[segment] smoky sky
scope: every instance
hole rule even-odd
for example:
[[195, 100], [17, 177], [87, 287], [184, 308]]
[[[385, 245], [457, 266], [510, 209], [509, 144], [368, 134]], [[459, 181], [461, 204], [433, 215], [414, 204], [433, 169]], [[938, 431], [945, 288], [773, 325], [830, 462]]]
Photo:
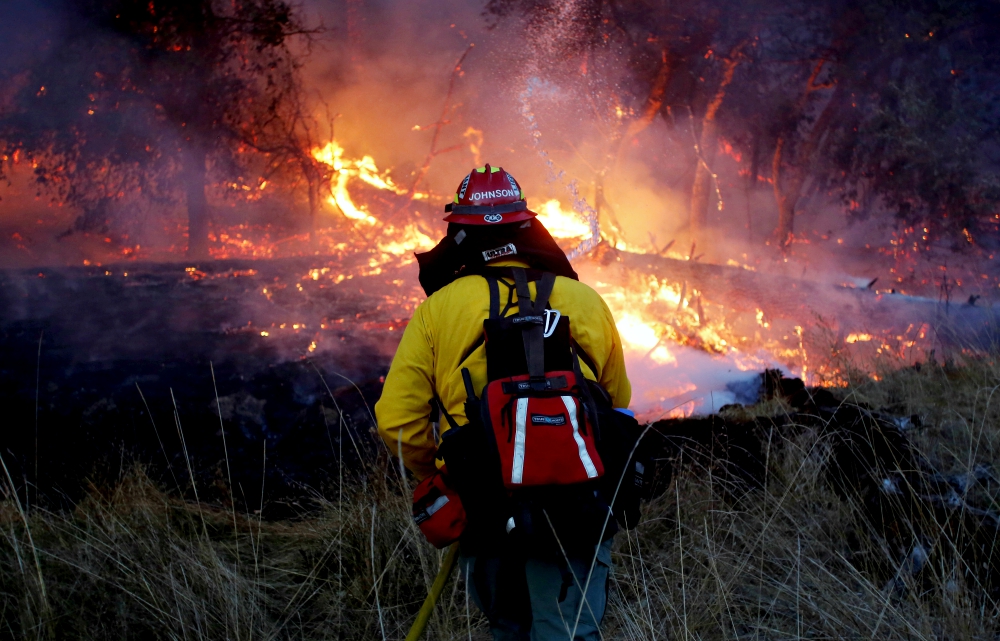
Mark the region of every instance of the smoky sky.
[[[441, 119], [453, 65], [470, 45], [475, 45], [466, 58], [445, 116], [450, 122], [442, 131], [439, 149], [467, 142], [463, 135], [471, 126], [487, 133], [482, 153], [491, 157], [525, 145], [528, 137], [510, 129], [519, 125], [515, 87], [510, 86], [518, 70], [506, 66], [510, 50], [520, 48], [519, 37], [510, 28], [489, 29], [482, 2], [456, 0], [441, 2], [309, 2], [303, 9], [328, 29], [308, 58], [305, 69], [306, 85], [338, 115], [335, 134], [352, 152], [373, 154], [381, 167], [390, 167], [402, 177], [423, 163], [430, 149], [432, 134], [429, 130], [415, 131], [415, 127], [427, 127]], [[437, 189], [452, 190], [473, 165], [473, 160], [467, 149], [435, 156], [428, 178]]]
[[[623, 108], [636, 107], [623, 52], [612, 50], [589, 56], [585, 64], [575, 58], [557, 59], [559, 27], [547, 27], [531, 42], [518, 15], [499, 21], [486, 15], [483, 0], [332, 0], [310, 0], [298, 6], [304, 24], [323, 28], [308, 45], [300, 41], [304, 93], [319, 121], [332, 119], [333, 135], [353, 158], [370, 154], [381, 169], [391, 169], [398, 183], [405, 184], [429, 161], [425, 184], [443, 201], [473, 166], [485, 162], [506, 167], [522, 184], [531, 205], [556, 197], [568, 207], [574, 199], [570, 183], [576, 179], [581, 196], [593, 202], [596, 169], [606, 162], [613, 123], [606, 116], [619, 102]], [[627, 151], [604, 193], [629, 233], [644, 244], [654, 237], [661, 246], [675, 236], [687, 216], [683, 173], [689, 170], [687, 121], [681, 119], [677, 131], [670, 132], [659, 118]], [[51, 1], [36, 3], [4, 3], [0, 25], [0, 67], [7, 82], [17, 83], [20, 70], [57, 49], [61, 38], [86, 36], [97, 41], [102, 37], [101, 26], [80, 24], [76, 3]], [[742, 205], [771, 215], [767, 192], [750, 194], [728, 193], [733, 209]], [[434, 124], [443, 118], [447, 123], [441, 130], [436, 150], [451, 149], [430, 158]], [[459, 75], [452, 79], [454, 63], [472, 44]], [[476, 155], [472, 147], [479, 134], [483, 140]], [[454, 80], [452, 97], [446, 99], [450, 81]], [[760, 220], [760, 229], [769, 228], [769, 220]]]
[[0, 14], [3, 18], [0, 22], [0, 69], [6, 82], [11, 76], [26, 68], [40, 56], [44, 56], [47, 48], [62, 35], [64, 20], [71, 15], [67, 8], [60, 3], [44, 2], [8, 2], [0, 3]]
[[[569, 185], [575, 179], [580, 197], [594, 203], [597, 177], [611, 152], [615, 109], [634, 114], [643, 101], [627, 65], [627, 52], [609, 48], [583, 56], [561, 55], [555, 44], [562, 35], [557, 25], [536, 29], [534, 41], [518, 14], [499, 21], [485, 14], [484, 0], [309, 0], [297, 6], [304, 24], [323, 27], [308, 46], [301, 42], [303, 90], [318, 121], [332, 120], [333, 132], [321, 127], [323, 138], [331, 133], [353, 159], [369, 154], [381, 170], [390, 170], [397, 183], [406, 186], [427, 162], [430, 166], [423, 183], [441, 206], [473, 165], [486, 162], [506, 168], [524, 187], [530, 206], [556, 197], [569, 209], [574, 197]], [[659, 118], [627, 145], [602, 189], [632, 244], [645, 249], [684, 244], [697, 115], [678, 110], [671, 119]], [[745, 170], [746, 155], [721, 153], [717, 158], [718, 190], [725, 204], [709, 212], [722, 230], [703, 251], [715, 251], [705, 260], [751, 262], [753, 247], [761, 251], [778, 215], [772, 188], [762, 182], [749, 189], [739, 173]], [[79, 24], [79, 3], [48, 1], [24, 3], [4, 2], [0, 8], [0, 76], [8, 88], [22, 80], [22, 70], [53, 51], [70, 34], [102, 35], [100, 26]], [[832, 254], [818, 247], [804, 255], [810, 274], [846, 271], [868, 280], [882, 272], [867, 267], [875, 257], [864, 247], [875, 238], [874, 221], [848, 224], [841, 204], [819, 194], [804, 203], [797, 225], [821, 233], [826, 241], [857, 249], [856, 255]], [[429, 159], [434, 123], [443, 117], [448, 123], [442, 127], [436, 150], [450, 149]], [[9, 189], [0, 184], [0, 213], [9, 218], [14, 207]], [[454, 63], [473, 44], [454, 83], [452, 97], [446, 100]], [[723, 109], [736, 108], [746, 96], [729, 95]], [[772, 268], [793, 269], [773, 260]], [[0, 106], [9, 92], [0, 90]], [[45, 215], [68, 215], [50, 210]]]
[[[553, 26], [532, 41], [517, 15], [499, 22], [485, 13], [485, 2], [356, 2], [353, 16], [348, 2], [309, 2], [304, 12], [329, 30], [310, 54], [305, 68], [306, 84], [337, 116], [334, 135], [353, 155], [372, 154], [381, 169], [390, 167], [402, 183], [426, 161], [433, 133], [425, 128], [443, 117], [449, 122], [441, 131], [438, 149], [457, 147], [433, 158], [425, 183], [443, 198], [477, 162], [503, 166], [523, 184], [530, 206], [556, 197], [568, 208], [574, 197], [568, 183], [577, 179], [579, 193], [592, 201], [595, 170], [608, 154], [609, 122], [600, 122], [615, 101], [628, 99], [632, 91], [622, 52], [613, 49], [588, 59], [589, 66], [572, 59], [557, 59], [550, 42], [566, 35]], [[665, 160], [662, 122], [651, 128], [652, 143], [636, 149], [622, 164], [618, 189], [609, 186], [607, 194], [621, 198], [622, 217], [644, 241], [651, 233], [666, 242], [683, 218], [683, 197], [674, 184], [678, 169]], [[445, 105], [452, 66], [469, 45], [474, 45], [466, 58], [449, 104]], [[470, 150], [470, 128], [482, 133], [482, 144], [477, 158]]]

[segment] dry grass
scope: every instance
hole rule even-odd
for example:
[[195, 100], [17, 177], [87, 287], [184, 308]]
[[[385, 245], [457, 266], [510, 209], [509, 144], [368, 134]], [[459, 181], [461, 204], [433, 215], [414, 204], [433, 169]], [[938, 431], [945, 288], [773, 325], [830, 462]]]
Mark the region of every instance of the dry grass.
[[[137, 466], [118, 486], [104, 493], [96, 489], [70, 513], [34, 510], [23, 520], [10, 493], [0, 509], [0, 592], [3, 598], [0, 635], [16, 639], [363, 639], [402, 638], [436, 573], [440, 554], [422, 540], [407, 515], [408, 507], [386, 461], [381, 461], [381, 472], [351, 479], [342, 504], [322, 503], [317, 513], [296, 521], [268, 522], [253, 514], [234, 514], [219, 508], [176, 500], [152, 483]], [[464, 593], [452, 586], [431, 626], [434, 636], [459, 636], [458, 623], [466, 627]], [[39, 555], [40, 571], [35, 573], [33, 554]], [[467, 623], [480, 628], [478, 616]]]
[[[406, 489], [387, 456], [344, 485], [344, 499], [294, 522], [262, 523], [257, 516], [179, 501], [150, 482], [138, 468], [114, 489], [93, 492], [69, 514], [35, 510], [23, 516], [11, 493], [0, 506], [0, 592], [3, 596], [2, 635], [12, 638], [320, 639], [402, 639], [437, 569], [440, 554], [423, 542], [407, 516]], [[646, 506], [644, 522], [630, 536], [619, 535], [605, 633], [606, 639], [996, 638], [997, 604], [963, 579], [961, 560], [929, 550], [924, 570], [915, 574], [913, 558], [879, 540], [856, 506], [838, 497], [823, 476], [829, 446], [817, 428], [804, 428], [771, 445], [765, 487], [733, 501], [734, 491], [701, 470], [685, 468], [667, 492]], [[864, 380], [845, 392], [848, 401], [920, 416], [924, 426], [911, 435], [929, 462], [950, 475], [993, 466], [1000, 444], [1000, 365], [992, 359], [970, 359], [960, 367], [926, 367], [886, 373], [879, 382]], [[462, 582], [450, 583], [431, 623], [428, 639], [486, 639], [484, 620], [468, 607]], [[998, 511], [996, 483], [970, 486], [969, 500]], [[934, 544], [946, 550], [950, 541], [943, 535]], [[777, 403], [766, 412], [784, 411]]]

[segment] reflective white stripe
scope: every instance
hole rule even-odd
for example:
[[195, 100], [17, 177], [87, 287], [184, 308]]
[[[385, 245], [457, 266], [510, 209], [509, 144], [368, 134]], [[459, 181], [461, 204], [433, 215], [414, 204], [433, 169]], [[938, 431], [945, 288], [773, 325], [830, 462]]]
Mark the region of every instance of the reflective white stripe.
[[449, 502], [449, 498], [444, 495], [437, 498], [430, 506], [429, 505], [426, 509], [428, 516], [431, 516], [443, 507]]
[[509, 534], [516, 526], [515, 522], [513, 518], [514, 517], [509, 517], [509, 518], [506, 524], [506, 532]]
[[518, 398], [516, 409], [513, 465], [511, 479], [512, 484], [522, 484], [525, 453], [526, 426], [528, 402], [528, 398]]
[[576, 410], [576, 403], [572, 396], [560, 396], [567, 410], [573, 430], [573, 437], [576, 442], [580, 459], [583, 464], [589, 479], [599, 476], [597, 470], [586, 448], [586, 445], [579, 431]]

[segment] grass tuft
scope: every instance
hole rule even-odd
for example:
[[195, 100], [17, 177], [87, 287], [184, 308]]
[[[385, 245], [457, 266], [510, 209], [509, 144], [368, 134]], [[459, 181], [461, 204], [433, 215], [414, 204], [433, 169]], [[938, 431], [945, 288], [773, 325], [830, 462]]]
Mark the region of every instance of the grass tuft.
[[[294, 520], [270, 522], [218, 506], [183, 501], [154, 483], [138, 465], [114, 487], [94, 488], [72, 511], [23, 510], [8, 478], [0, 508], [0, 635], [21, 639], [403, 639], [435, 576], [442, 554], [425, 543], [409, 517], [409, 487], [388, 455], [381, 455], [344, 481], [336, 501], [319, 501], [318, 508]], [[644, 507], [644, 520], [635, 531], [618, 535], [604, 639], [909, 639], [996, 638], [998, 610], [989, 590], [976, 583], [958, 550], [959, 528], [943, 528], [929, 515], [912, 517], [919, 527], [884, 541], [872, 526], [864, 507], [838, 493], [827, 480], [831, 440], [821, 428], [804, 425], [781, 433], [769, 448], [763, 488], [746, 492], [693, 463], [681, 467], [670, 489]], [[971, 479], [957, 498], [985, 514], [999, 512], [996, 462], [1000, 453], [1000, 365], [994, 358], [968, 358], [959, 366], [928, 365], [885, 372], [878, 380], [860, 378], [839, 393], [847, 404], [862, 404], [901, 417], [917, 417], [906, 433], [928, 465], [943, 477]], [[427, 639], [487, 639], [485, 621], [468, 603], [462, 580], [448, 585], [429, 627]], [[779, 400], [765, 405], [727, 410], [735, 419], [792, 414]], [[984, 558], [996, 565], [990, 546]]]

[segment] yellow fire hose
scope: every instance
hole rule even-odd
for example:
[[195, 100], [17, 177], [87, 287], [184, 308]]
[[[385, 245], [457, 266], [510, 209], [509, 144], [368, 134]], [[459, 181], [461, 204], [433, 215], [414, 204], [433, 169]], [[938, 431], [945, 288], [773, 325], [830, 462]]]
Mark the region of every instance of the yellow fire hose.
[[443, 558], [440, 569], [424, 602], [407, 636], [405, 641], [417, 641], [422, 638], [428, 622], [438, 599], [458, 559], [459, 543], [455, 542], [451, 545]]

